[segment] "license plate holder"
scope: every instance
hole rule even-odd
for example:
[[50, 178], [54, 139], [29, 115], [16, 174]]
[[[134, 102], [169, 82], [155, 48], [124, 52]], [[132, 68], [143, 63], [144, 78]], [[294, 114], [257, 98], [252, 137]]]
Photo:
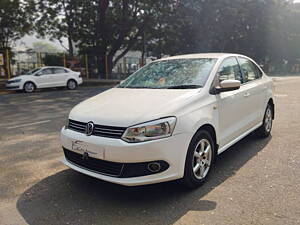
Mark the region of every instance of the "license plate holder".
[[104, 148], [100, 147], [97, 148], [97, 152], [93, 151], [89, 149], [88, 143], [81, 141], [75, 140], [77, 141], [72, 141], [72, 151], [76, 152], [83, 155], [87, 153], [90, 156], [94, 158], [103, 159], [105, 158], [105, 152]]
[[82, 141], [72, 141], [72, 151], [74, 151], [78, 153], [83, 154], [83, 153], [88, 151], [88, 147], [86, 143]]

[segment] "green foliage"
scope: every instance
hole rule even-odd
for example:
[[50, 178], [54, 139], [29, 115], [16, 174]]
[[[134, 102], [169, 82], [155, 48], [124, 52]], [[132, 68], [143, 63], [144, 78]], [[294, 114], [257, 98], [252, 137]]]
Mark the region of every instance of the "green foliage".
[[266, 54], [266, 36], [268, 33], [270, 25], [270, 20], [276, 20], [275, 16], [269, 14], [273, 9], [274, 0], [254, 0], [250, 1], [240, 0], [218, 0], [212, 1], [204, 0], [200, 1], [194, 0], [182, 0], [164, 22], [163, 26], [156, 26], [156, 32], [150, 31], [148, 37], [150, 40], [160, 35], [161, 41], [153, 43], [150, 49], [157, 55], [158, 48], [162, 48], [163, 54], [170, 54], [202, 52], [233, 52], [244, 53], [248, 55], [259, 59]]
[[32, 24], [34, 20], [34, 13], [33, 13], [35, 6], [33, 0], [22, 1], [20, 0], [1, 0], [0, 3], [0, 49], [3, 49], [11, 47], [12, 42], [31, 32], [32, 30]]
[[212, 1], [206, 0], [179, 0], [174, 7], [164, 8], [157, 12], [160, 12], [155, 25], [146, 29], [145, 38], [140, 39], [136, 49], [143, 50], [146, 45], [146, 50], [150, 56], [159, 57], [163, 55], [172, 55], [189, 53], [210, 52], [228, 52], [245, 54], [253, 58], [262, 63], [282, 63], [284, 59], [291, 61], [300, 55], [300, 28], [299, 9], [294, 11], [294, 5], [291, 1], [273, 0], [216, 0]]
[[[142, 54], [159, 58], [165, 55], [170, 55], [201, 52], [227, 52], [240, 53], [250, 56], [263, 63], [270, 62], [277, 64], [284, 60], [293, 61], [300, 56], [300, 13], [291, 0], [168, 0], [161, 1], [147, 0], [92, 0], [88, 1], [76, 0], [31, 0], [27, 1], [15, 0], [2, 0], [0, 4], [1, 19], [0, 23], [3, 28], [3, 20], [13, 31], [10, 40], [15, 40], [32, 29], [32, 22], [35, 23], [35, 31], [42, 37], [48, 37], [61, 41], [63, 37], [68, 39], [70, 56], [74, 55], [74, 44], [80, 53], [88, 53], [99, 65], [99, 73], [106, 73], [106, 67], [109, 72], [122, 56], [130, 50], [141, 50]], [[32, 13], [35, 6], [38, 13]], [[0, 34], [0, 41], [3, 34], [3, 30]], [[6, 16], [2, 16], [4, 11]]]
[[74, 54], [74, 45], [73, 41], [76, 39], [75, 36], [79, 27], [78, 18], [82, 12], [82, 6], [89, 3], [88, 1], [76, 0], [36, 0], [37, 8], [39, 12], [39, 16], [36, 20], [35, 29], [39, 36], [44, 37], [48, 37], [53, 40], [53, 39], [58, 40], [62, 45], [62, 38], [68, 38], [68, 48], [64, 46], [69, 52], [70, 56]]

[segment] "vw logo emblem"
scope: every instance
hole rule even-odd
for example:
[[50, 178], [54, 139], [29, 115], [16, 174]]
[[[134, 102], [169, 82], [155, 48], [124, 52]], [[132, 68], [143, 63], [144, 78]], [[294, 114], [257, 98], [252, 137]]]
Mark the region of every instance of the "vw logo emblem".
[[92, 122], [88, 122], [86, 126], [85, 132], [87, 136], [93, 135], [92, 134], [94, 130], [94, 123]]

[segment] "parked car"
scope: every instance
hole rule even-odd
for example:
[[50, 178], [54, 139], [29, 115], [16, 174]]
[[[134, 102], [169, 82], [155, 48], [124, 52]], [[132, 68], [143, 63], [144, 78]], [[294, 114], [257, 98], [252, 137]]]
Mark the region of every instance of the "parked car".
[[180, 179], [189, 187], [197, 187], [205, 182], [218, 155], [255, 130], [260, 137], [268, 137], [271, 131], [274, 114], [273, 85], [272, 81], [253, 60], [243, 55], [231, 54], [210, 54], [197, 54], [177, 56], [161, 59], [153, 62], [140, 69], [129, 77], [118, 86], [86, 100], [73, 108], [70, 113], [66, 124], [61, 131], [61, 138], [64, 154], [63, 163], [76, 171], [107, 181], [124, 185], [142, 185]]
[[37, 68], [26, 73], [26, 74], [18, 76], [8, 80], [6, 83], [6, 90], [22, 90], [27, 93], [33, 92], [38, 88], [66, 87], [71, 90], [74, 90], [79, 85], [83, 82], [80, 72], [75, 72], [67, 68], [61, 67], [43, 67], [41, 68]]

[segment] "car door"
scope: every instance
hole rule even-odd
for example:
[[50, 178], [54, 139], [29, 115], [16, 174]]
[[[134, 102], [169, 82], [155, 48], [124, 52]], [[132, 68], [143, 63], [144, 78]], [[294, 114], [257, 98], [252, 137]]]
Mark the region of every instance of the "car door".
[[38, 88], [42, 88], [51, 87], [51, 76], [53, 72], [52, 71], [50, 68], [43, 68], [45, 69], [41, 69], [38, 73], [35, 74], [35, 81], [38, 87]]
[[54, 83], [55, 86], [64, 86], [66, 85], [67, 73], [65, 69], [63, 68], [62, 68], [56, 67], [58, 68], [53, 68], [53, 74], [52, 79]]
[[260, 79], [262, 76], [262, 71], [249, 59], [242, 57], [237, 57], [242, 71], [244, 83], [243, 84], [243, 88], [245, 92], [244, 96], [244, 100], [247, 104], [245, 105], [247, 112], [246, 120], [248, 121], [247, 129], [250, 129], [255, 126], [262, 122], [262, 115], [265, 113], [263, 112], [265, 108], [263, 105], [264, 95], [264, 87], [262, 83], [262, 79]]
[[[245, 102], [245, 91], [242, 85], [241, 85], [240, 89], [226, 92], [221, 92], [220, 94], [216, 95], [219, 114], [219, 137], [220, 147], [222, 147], [229, 143], [242, 134], [246, 131], [247, 123], [246, 118], [248, 113], [246, 107], [247, 102]], [[243, 84], [243, 80], [241, 71], [236, 57], [229, 57], [224, 59], [219, 68], [217, 76], [218, 82], [226, 80], [238, 80]]]

